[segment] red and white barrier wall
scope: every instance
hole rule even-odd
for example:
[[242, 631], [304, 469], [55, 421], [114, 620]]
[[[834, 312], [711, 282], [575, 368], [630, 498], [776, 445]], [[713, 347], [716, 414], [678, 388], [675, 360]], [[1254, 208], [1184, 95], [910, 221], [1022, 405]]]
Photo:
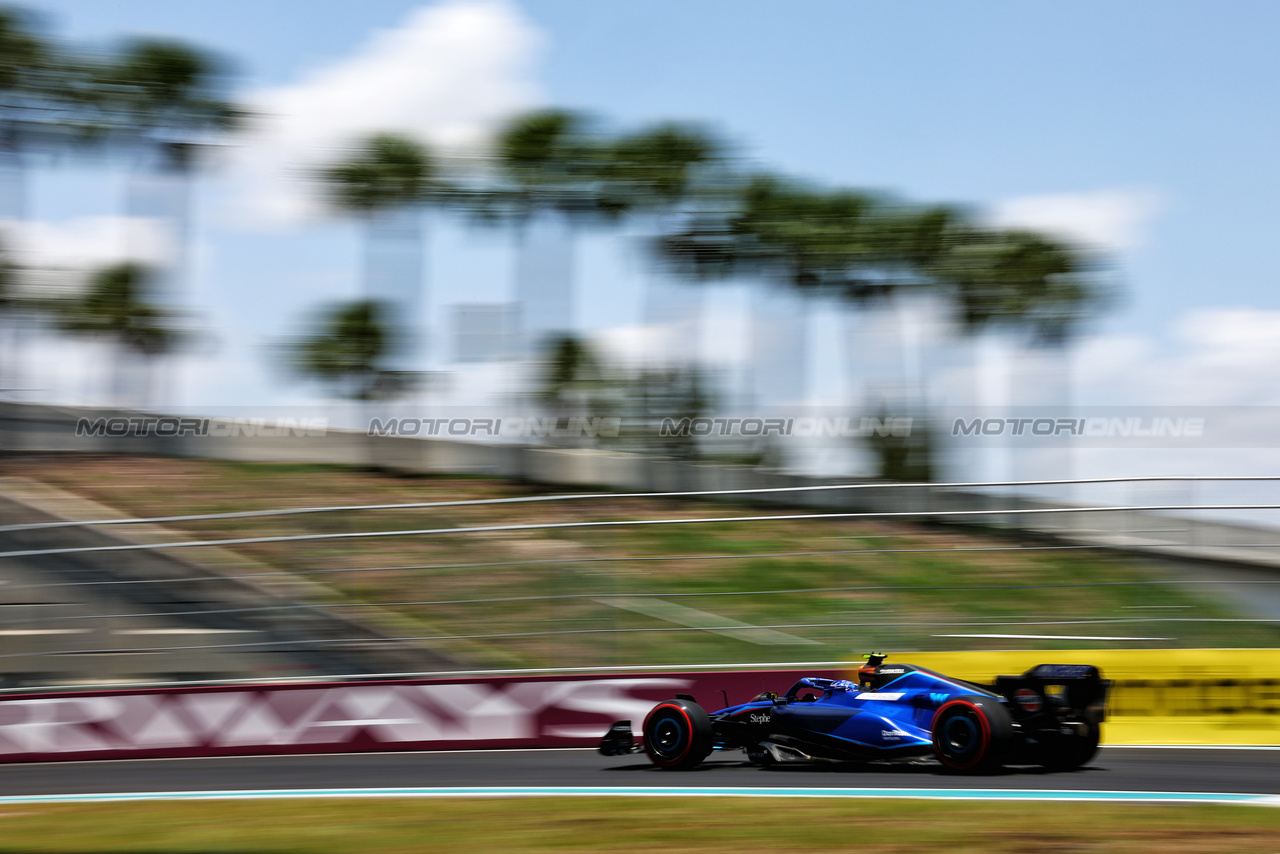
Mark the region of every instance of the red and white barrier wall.
[[631, 719], [637, 729], [652, 705], [677, 693], [691, 694], [708, 709], [746, 701], [763, 690], [783, 691], [803, 675], [841, 677], [834, 669], [577, 676], [543, 676], [234, 687], [187, 687], [29, 695], [0, 699], [0, 762], [120, 758], [531, 747], [595, 746], [614, 720]]

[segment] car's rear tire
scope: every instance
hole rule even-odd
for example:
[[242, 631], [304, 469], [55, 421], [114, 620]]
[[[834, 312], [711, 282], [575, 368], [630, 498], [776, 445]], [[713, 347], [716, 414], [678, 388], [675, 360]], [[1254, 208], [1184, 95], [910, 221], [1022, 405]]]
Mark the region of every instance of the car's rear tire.
[[931, 727], [934, 753], [946, 771], [957, 773], [987, 773], [999, 767], [1008, 754], [1015, 738], [1012, 719], [1008, 711], [996, 699], [975, 695], [957, 697], [943, 704], [936, 712]]
[[1084, 735], [1064, 736], [1045, 745], [1041, 765], [1050, 771], [1067, 771], [1076, 769], [1088, 763], [1096, 754], [1099, 748], [1100, 736], [1100, 726], [1096, 723], [1090, 723]]
[[711, 753], [713, 741], [712, 727], [709, 716], [697, 703], [681, 699], [675, 699], [660, 703], [646, 716], [643, 727], [644, 750], [654, 764], [666, 770], [688, 770], [697, 766]]

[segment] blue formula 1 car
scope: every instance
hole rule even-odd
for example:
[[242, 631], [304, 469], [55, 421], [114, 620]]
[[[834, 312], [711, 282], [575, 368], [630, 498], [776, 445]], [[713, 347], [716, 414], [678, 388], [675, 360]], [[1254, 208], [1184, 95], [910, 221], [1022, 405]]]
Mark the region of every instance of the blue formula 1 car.
[[1053, 770], [1069, 770], [1085, 764], [1096, 754], [1109, 684], [1092, 665], [1041, 664], [1019, 676], [999, 676], [991, 687], [960, 681], [911, 664], [884, 664], [884, 654], [871, 654], [855, 680], [803, 677], [782, 695], [765, 691], [746, 703], [708, 713], [686, 694], [657, 704], [643, 722], [642, 743], [635, 743], [630, 720], [614, 722], [598, 748], [606, 756], [645, 752], [654, 764], [669, 771], [694, 769], [714, 751], [743, 750], [751, 763], [762, 765], [796, 761], [860, 761], [918, 757], [932, 753], [948, 772], [984, 773], [1004, 765], [1040, 765]]

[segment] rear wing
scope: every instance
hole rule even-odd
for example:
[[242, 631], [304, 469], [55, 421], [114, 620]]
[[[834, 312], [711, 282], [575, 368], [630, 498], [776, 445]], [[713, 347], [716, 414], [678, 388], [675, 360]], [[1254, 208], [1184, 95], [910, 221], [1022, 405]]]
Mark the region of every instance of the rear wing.
[[1112, 681], [1103, 679], [1098, 668], [1092, 665], [1040, 664], [1018, 676], [998, 675], [993, 689], [1009, 700], [1011, 706], [1027, 714], [1036, 714], [1042, 711], [1079, 716], [1093, 723], [1101, 723], [1105, 718], [1105, 702]]

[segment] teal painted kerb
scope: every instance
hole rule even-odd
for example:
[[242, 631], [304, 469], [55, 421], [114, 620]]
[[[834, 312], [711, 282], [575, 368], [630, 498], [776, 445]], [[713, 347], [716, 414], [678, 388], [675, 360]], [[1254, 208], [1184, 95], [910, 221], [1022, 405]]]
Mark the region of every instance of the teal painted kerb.
[[352, 788], [117, 793], [0, 796], [0, 804], [12, 805], [18, 804], [240, 799], [442, 797], [797, 797], [804, 798], [881, 798], [946, 800], [1230, 803], [1280, 806], [1280, 795], [1233, 793], [992, 789], [816, 788], [719, 787], [474, 787]]

